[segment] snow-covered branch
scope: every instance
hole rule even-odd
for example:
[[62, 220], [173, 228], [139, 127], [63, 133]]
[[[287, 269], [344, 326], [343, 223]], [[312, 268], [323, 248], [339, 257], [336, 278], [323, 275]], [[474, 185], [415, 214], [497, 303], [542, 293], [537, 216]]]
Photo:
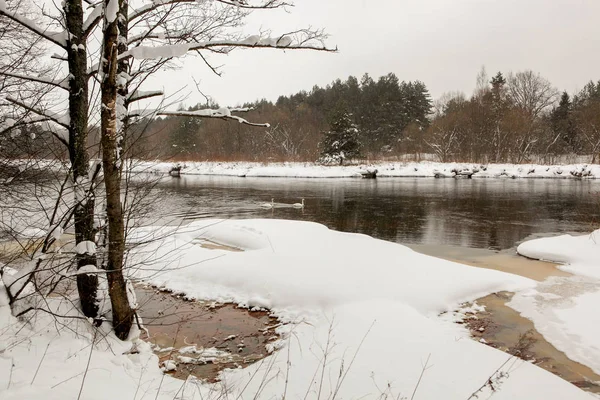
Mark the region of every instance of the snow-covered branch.
[[204, 109], [193, 111], [164, 111], [157, 113], [157, 115], [190, 117], [211, 118], [215, 118], [227, 120], [234, 120], [242, 124], [260, 127], [270, 127], [269, 123], [254, 123], [250, 122], [245, 119], [235, 115], [232, 115], [232, 112], [245, 112], [251, 110], [247, 108], [231, 109], [222, 107], [218, 109]]
[[134, 44], [148, 39], [169, 40], [174, 40], [181, 39], [181, 35], [175, 35], [169, 34], [169, 35], [162, 33], [153, 33], [154, 27], [153, 29], [146, 31], [142, 33], [131, 36], [128, 39], [128, 44]]
[[50, 57], [50, 58], [62, 61], [68, 61], [67, 57], [65, 56], [60, 55], [56, 53], [51, 56]]
[[139, 46], [131, 49], [119, 56], [120, 59], [131, 57], [138, 59], [150, 59], [169, 58], [182, 56], [191, 51], [207, 49], [219, 49], [220, 52], [227, 53], [234, 48], [268, 48], [283, 49], [306, 50], [313, 50], [335, 52], [337, 49], [328, 48], [324, 43], [326, 36], [321, 31], [301, 30], [287, 34], [277, 37], [262, 37], [258, 35], [254, 35], [240, 41], [226, 40], [220, 40], [208, 41], [197, 43], [185, 43], [152, 47], [150, 46]]
[[131, 94], [127, 99], [127, 103], [131, 103], [132, 102], [157, 96], [160, 96], [164, 94], [163, 91], [143, 91], [137, 90]]
[[46, 84], [68, 90], [68, 80], [66, 79], [58, 80], [58, 81], [46, 78], [39, 76], [38, 77], [25, 75], [14, 73], [4, 71], [0, 71], [0, 75], [30, 81]]
[[50, 32], [42, 28], [34, 21], [8, 10], [5, 0], [0, 0], [0, 15], [2, 15], [21, 25], [32, 32], [45, 39], [63, 48], [66, 48], [67, 44], [66, 36], [64, 32]]
[[84, 34], [86, 38], [102, 19], [104, 10], [103, 3], [100, 3], [95, 6], [87, 17], [83, 24], [83, 28]]

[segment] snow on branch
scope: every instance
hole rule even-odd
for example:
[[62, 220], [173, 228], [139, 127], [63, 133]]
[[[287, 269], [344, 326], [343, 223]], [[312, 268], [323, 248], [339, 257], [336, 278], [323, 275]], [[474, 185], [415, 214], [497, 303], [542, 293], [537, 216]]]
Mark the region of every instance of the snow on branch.
[[60, 55], [56, 53], [55, 53], [49, 58], [56, 59], [62, 61], [68, 61], [67, 57], [65, 56]]
[[[290, 6], [294, 4], [278, 0], [266, 0], [258, 2], [251, 2], [244, 0], [216, 0], [220, 3], [246, 9], [272, 9]], [[187, 3], [197, 3], [199, 0], [152, 0], [151, 2], [129, 13], [128, 20], [132, 21], [162, 6], [166, 6]]]
[[17, 14], [8, 10], [5, 0], [0, 0], [0, 15], [3, 15], [14, 21], [41, 37], [63, 48], [67, 48], [67, 42], [65, 32], [50, 32], [39, 26], [36, 22], [25, 17]]
[[4, 71], [0, 71], [0, 75], [30, 81], [51, 85], [57, 87], [68, 90], [69, 86], [68, 83], [68, 79], [56, 80], [45, 78], [38, 76], [38, 77], [19, 74]]
[[104, 10], [103, 3], [99, 3], [99, 4], [95, 6], [87, 17], [83, 24], [83, 28], [84, 34], [86, 38], [103, 17]]
[[207, 49], [216, 49], [222, 53], [227, 53], [234, 48], [268, 48], [283, 49], [306, 50], [315, 50], [333, 52], [337, 51], [337, 48], [333, 49], [327, 47], [324, 42], [326, 35], [321, 31], [315, 31], [307, 29], [303, 29], [276, 37], [262, 37], [259, 35], [254, 35], [240, 41], [226, 40], [221, 40], [207, 41], [196, 43], [185, 43], [170, 45], [157, 46], [153, 47], [149, 46], [138, 46], [123, 53], [118, 57], [121, 59], [132, 57], [136, 59], [152, 59], [169, 58], [182, 56], [191, 51]]
[[287, 3], [283, 1], [277, 0], [270, 0], [259, 2], [253, 3], [246, 0], [217, 0], [218, 2], [229, 5], [241, 8], [252, 9], [271, 9], [284, 7], [289, 6], [293, 6], [293, 3]]
[[138, 42], [142, 42], [144, 40], [151, 39], [168, 40], [177, 39], [181, 39], [181, 35], [168, 35], [162, 32], [158, 33], [153, 32], [155, 28], [154, 27], [146, 31], [136, 35], [131, 36], [127, 39], [128, 44], [134, 44]]
[[152, 118], [157, 116], [160, 111], [159, 109], [154, 109], [147, 108], [143, 109], [137, 109], [127, 110], [127, 117], [130, 118]]
[[119, 11], [119, 4], [118, 0], [108, 0], [105, 10], [105, 15], [107, 22], [111, 23], [115, 21], [117, 17], [117, 15]]
[[232, 109], [223, 107], [218, 109], [204, 109], [193, 111], [164, 111], [157, 113], [157, 115], [174, 116], [209, 118], [217, 118], [227, 120], [234, 120], [242, 124], [260, 127], [270, 127], [270, 124], [266, 123], [254, 123], [250, 122], [245, 119], [235, 115], [232, 115], [232, 112], [246, 112], [252, 110], [249, 108], [234, 108]]
[[140, 100], [149, 98], [151, 97], [160, 96], [164, 94], [163, 91], [145, 91], [135, 90], [127, 99], [127, 103], [129, 103]]

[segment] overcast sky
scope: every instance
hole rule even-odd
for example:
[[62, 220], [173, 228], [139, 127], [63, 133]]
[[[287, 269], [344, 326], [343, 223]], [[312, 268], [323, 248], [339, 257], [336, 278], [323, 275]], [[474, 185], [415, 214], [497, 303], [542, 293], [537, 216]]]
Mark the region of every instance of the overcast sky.
[[532, 69], [549, 79], [558, 89], [572, 92], [582, 88], [587, 81], [600, 79], [600, 0], [300, 0], [296, 0], [296, 5], [287, 13], [281, 10], [255, 12], [250, 18], [246, 30], [248, 35], [256, 33], [261, 27], [272, 29], [274, 34], [308, 26], [324, 27], [331, 36], [328, 43], [339, 48], [339, 53], [266, 50], [238, 50], [227, 56], [212, 57], [213, 62], [222, 66], [222, 77], [215, 76], [198, 59], [186, 58], [180, 71], [160, 74], [147, 86], [164, 87], [168, 93], [189, 84], [188, 90], [191, 94], [184, 103], [189, 106], [203, 100], [193, 84], [192, 77], [201, 82], [202, 90], [223, 105], [233, 105], [262, 98], [275, 101], [280, 94], [288, 95], [301, 90], [310, 90], [315, 84], [323, 86], [338, 78], [344, 79], [351, 75], [360, 77], [366, 72], [375, 78], [392, 71], [402, 80], [422, 80], [435, 98], [445, 92], [457, 90], [470, 94], [474, 88], [477, 74], [484, 64], [489, 74]]

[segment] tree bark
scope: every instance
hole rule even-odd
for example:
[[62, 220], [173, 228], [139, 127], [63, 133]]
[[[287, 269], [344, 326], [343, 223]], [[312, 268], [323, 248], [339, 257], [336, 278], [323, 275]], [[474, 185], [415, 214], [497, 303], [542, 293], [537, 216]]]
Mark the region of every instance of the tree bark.
[[[70, 118], [69, 135], [69, 154], [72, 167], [72, 176], [75, 195], [75, 201], [74, 220], [76, 244], [86, 241], [95, 242], [94, 217], [95, 199], [93, 182], [88, 178], [89, 166], [89, 160], [87, 147], [88, 125], [88, 86], [86, 41], [83, 30], [83, 12], [81, 0], [66, 0], [64, 8], [67, 30], [70, 34], [67, 42], [68, 64], [70, 76], [69, 83], [69, 114]], [[95, 318], [98, 314], [97, 294], [98, 286], [98, 276], [91, 274], [79, 274], [77, 278], [77, 286], [82, 309], [85, 316]], [[96, 266], [97, 260], [95, 254], [77, 254], [76, 259], [78, 269], [86, 265]]]
[[[128, 49], [128, 45], [127, 41], [128, 37], [128, 27], [129, 23], [128, 18], [128, 0], [121, 0], [120, 5], [120, 12], [121, 16], [117, 19], [118, 30], [121, 40], [118, 41], [118, 54], [124, 54]], [[119, 145], [121, 151], [123, 152], [126, 145], [130, 121], [127, 114], [128, 100], [127, 102], [128, 90], [128, 83], [124, 84], [119, 84], [117, 87], [117, 93], [121, 98], [123, 102], [123, 107], [124, 115], [122, 115], [121, 142]], [[130, 62], [129, 58], [125, 58], [118, 61], [117, 71], [117, 75], [122, 74], [128, 76], [130, 71]]]
[[[101, 97], [102, 101], [101, 114], [101, 133], [102, 159], [106, 192], [107, 217], [108, 221], [108, 247], [107, 270], [108, 286], [112, 308], [113, 328], [117, 337], [123, 340], [127, 338], [133, 322], [133, 312], [127, 297], [126, 283], [123, 274], [124, 242], [124, 225], [120, 186], [121, 154], [119, 146], [121, 139], [118, 128], [117, 101], [118, 35], [119, 37], [118, 17], [111, 21], [105, 19], [103, 46], [103, 79], [101, 85]], [[119, 1], [119, 11], [123, 2]]]

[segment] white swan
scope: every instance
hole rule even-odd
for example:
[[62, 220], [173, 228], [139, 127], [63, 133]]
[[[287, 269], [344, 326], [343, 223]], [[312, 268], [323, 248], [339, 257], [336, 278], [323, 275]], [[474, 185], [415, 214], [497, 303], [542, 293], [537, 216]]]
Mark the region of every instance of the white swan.
[[305, 200], [303, 197], [301, 200], [301, 203], [296, 203], [292, 204], [292, 207], [297, 208], [304, 208], [305, 206]]
[[268, 209], [274, 208], [275, 204], [274, 203], [274, 199], [272, 198], [270, 203], [265, 203], [261, 204], [261, 207], [266, 208], [270, 208]]

